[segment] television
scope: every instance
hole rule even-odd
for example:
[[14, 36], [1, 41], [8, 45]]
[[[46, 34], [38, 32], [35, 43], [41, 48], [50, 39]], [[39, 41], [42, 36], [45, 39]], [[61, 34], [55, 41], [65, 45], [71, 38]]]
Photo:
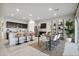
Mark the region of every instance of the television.
[[41, 28], [46, 28], [46, 23], [42, 23], [40, 27]]

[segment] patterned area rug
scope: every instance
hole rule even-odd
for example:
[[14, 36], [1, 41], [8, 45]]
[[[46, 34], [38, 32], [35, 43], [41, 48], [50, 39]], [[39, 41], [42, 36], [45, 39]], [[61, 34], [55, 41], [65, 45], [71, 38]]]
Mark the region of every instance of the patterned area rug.
[[33, 43], [28, 46], [30, 46], [46, 54], [50, 56], [63, 56], [64, 49], [65, 41], [64, 40], [60, 40], [60, 42], [57, 46], [52, 48], [50, 52], [48, 48], [47, 48], [43, 45], [42, 45], [41, 41], [39, 46], [38, 47], [38, 42]]

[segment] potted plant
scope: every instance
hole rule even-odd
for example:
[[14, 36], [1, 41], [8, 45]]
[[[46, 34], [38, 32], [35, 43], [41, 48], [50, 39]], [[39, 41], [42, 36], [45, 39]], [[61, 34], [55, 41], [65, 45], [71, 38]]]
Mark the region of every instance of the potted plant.
[[67, 37], [66, 40], [69, 42], [71, 42], [74, 35], [74, 21], [70, 19], [67, 21], [66, 20], [66, 24], [64, 25], [66, 25], [65, 29]]

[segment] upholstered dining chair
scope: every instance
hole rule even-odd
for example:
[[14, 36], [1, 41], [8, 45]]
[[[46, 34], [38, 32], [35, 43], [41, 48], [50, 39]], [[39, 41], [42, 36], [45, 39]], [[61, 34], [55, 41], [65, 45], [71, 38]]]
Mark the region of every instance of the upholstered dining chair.
[[50, 48], [55, 48], [59, 43], [60, 34], [56, 34], [53, 39], [52, 37], [50, 40], [49, 42], [48, 40], [47, 47]]
[[43, 46], [47, 46], [47, 42], [50, 41], [46, 39], [48, 38], [44, 35], [41, 35], [40, 38], [41, 43]]

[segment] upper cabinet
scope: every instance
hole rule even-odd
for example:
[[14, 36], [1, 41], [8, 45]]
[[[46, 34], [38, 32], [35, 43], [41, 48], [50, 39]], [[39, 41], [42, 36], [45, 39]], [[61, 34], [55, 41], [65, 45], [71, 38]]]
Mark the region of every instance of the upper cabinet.
[[27, 28], [28, 26], [28, 24], [17, 23], [13, 22], [7, 22], [6, 25], [7, 28], [18, 28], [16, 27], [21, 28]]

